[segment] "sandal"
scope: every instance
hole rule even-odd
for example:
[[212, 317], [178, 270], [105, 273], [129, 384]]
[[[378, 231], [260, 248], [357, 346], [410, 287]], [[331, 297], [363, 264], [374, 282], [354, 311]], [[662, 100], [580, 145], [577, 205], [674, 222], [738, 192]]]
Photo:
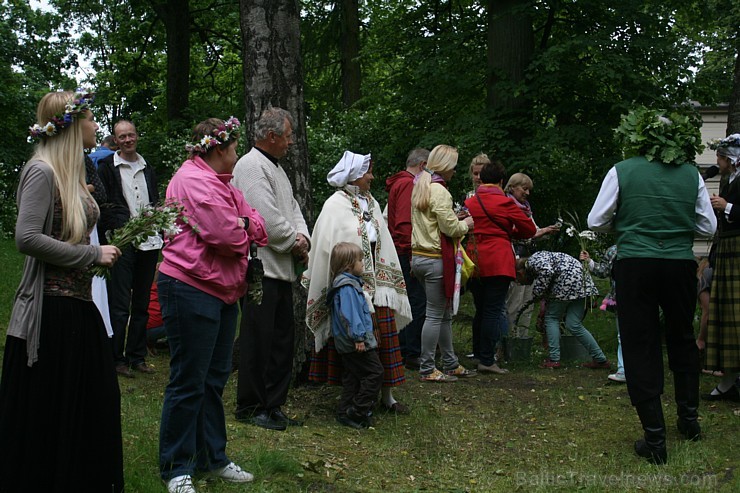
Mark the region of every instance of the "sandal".
[[435, 368], [433, 372], [428, 374], [421, 374], [419, 379], [423, 382], [444, 383], [453, 382], [457, 381], [457, 376], [447, 375], [443, 373], [439, 370]]
[[445, 373], [446, 375], [461, 378], [470, 377], [476, 375], [476, 371], [467, 369], [461, 365], [458, 365], [458, 367], [452, 370], [446, 370]]

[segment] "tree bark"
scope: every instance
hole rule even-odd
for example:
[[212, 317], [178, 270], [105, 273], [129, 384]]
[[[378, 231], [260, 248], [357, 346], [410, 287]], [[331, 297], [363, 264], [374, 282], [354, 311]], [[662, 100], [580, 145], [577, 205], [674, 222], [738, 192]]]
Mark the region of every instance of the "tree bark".
[[344, 107], [349, 108], [361, 98], [361, 67], [359, 58], [360, 46], [359, 37], [360, 33], [359, 6], [358, 0], [341, 0], [338, 5], [341, 13], [341, 26], [339, 48], [340, 52], [342, 99]]
[[167, 118], [170, 123], [183, 119], [189, 104], [190, 31], [189, 0], [167, 0], [163, 3], [159, 2], [151, 3], [159, 19], [163, 22], [166, 32], [167, 70], [166, 96], [167, 108]]
[[517, 85], [523, 81], [526, 69], [532, 58], [534, 50], [534, 36], [528, 0], [487, 0], [488, 25], [487, 42], [487, 66], [488, 70], [487, 89], [487, 105], [490, 110], [500, 109], [513, 110], [520, 109], [525, 101], [514, 92]]
[[[308, 223], [313, 225], [313, 207], [311, 198], [310, 171], [308, 159], [304, 103], [302, 63], [300, 47], [300, 8], [298, 0], [240, 0], [240, 22], [243, 39], [243, 53], [245, 86], [247, 134], [250, 146], [254, 145], [254, 126], [262, 111], [270, 106], [283, 108], [291, 113], [294, 119], [294, 143], [282, 163], [291, 182], [295, 197]], [[304, 363], [309, 334], [305, 322], [306, 292], [296, 283], [293, 290], [294, 298], [294, 314], [296, 334], [296, 346], [293, 372], [297, 373]]]
[[[740, 133], [740, 46], [739, 46], [735, 61], [733, 79], [733, 87], [729, 103], [727, 125], [727, 135], [735, 133]], [[740, 45], [740, 39], [739, 35], [737, 44]]]

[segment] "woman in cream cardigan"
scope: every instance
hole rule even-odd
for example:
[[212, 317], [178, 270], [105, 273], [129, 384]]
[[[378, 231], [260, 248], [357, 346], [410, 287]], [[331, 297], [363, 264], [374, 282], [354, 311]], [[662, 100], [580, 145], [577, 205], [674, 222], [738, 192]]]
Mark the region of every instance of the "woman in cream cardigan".
[[[460, 221], [453, 210], [452, 198], [447, 189], [447, 184], [454, 175], [458, 157], [457, 149], [446, 145], [438, 145], [431, 151], [425, 170], [417, 176], [412, 193], [412, 273], [421, 282], [427, 297], [426, 319], [422, 329], [420, 368], [421, 381], [434, 382], [450, 382], [473, 374], [460, 364], [453, 348], [451, 322], [451, 299], [454, 291], [455, 273], [455, 242], [473, 228], [472, 216]], [[438, 344], [441, 350], [444, 372], [437, 369], [435, 363], [435, 352]]]

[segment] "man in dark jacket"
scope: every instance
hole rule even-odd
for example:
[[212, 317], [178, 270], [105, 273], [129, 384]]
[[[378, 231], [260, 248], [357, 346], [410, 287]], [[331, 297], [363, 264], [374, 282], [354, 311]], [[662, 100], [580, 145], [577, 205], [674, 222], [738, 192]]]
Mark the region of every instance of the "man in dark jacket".
[[393, 175], [386, 180], [386, 190], [388, 194], [387, 214], [388, 218], [388, 226], [396, 248], [406, 284], [409, 301], [411, 306], [413, 319], [399, 334], [399, 340], [406, 367], [413, 370], [419, 370], [419, 358], [421, 350], [421, 330], [424, 323], [426, 310], [426, 296], [423, 288], [417, 279], [410, 274], [411, 250], [411, 196], [415, 177], [423, 170], [429, 155], [429, 151], [421, 148], [416, 148], [409, 153], [406, 163], [406, 169]]
[[[148, 317], [149, 290], [153, 280], [159, 253], [163, 243], [160, 236], [151, 236], [143, 243], [123, 249], [122, 256], [111, 270], [108, 288], [111, 323], [113, 330], [113, 352], [117, 373], [127, 377], [133, 377], [132, 369], [142, 373], [153, 373], [153, 369], [146, 364], [146, 328]], [[114, 135], [120, 150], [98, 162], [98, 173], [107, 193], [107, 201], [101, 205], [99, 228], [101, 245], [107, 243], [107, 234], [122, 226], [144, 206], [157, 204], [159, 198], [154, 170], [137, 151], [138, 134], [133, 123], [122, 119], [114, 127]]]

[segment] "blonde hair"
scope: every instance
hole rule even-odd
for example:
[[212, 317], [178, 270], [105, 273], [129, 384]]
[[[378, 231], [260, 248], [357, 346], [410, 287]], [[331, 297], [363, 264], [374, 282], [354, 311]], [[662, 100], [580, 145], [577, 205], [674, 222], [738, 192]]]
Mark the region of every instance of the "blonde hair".
[[519, 186], [528, 187], [531, 191], [533, 187], [533, 182], [531, 178], [527, 175], [523, 173], [514, 173], [509, 179], [505, 187], [504, 192], [510, 193], [514, 187]]
[[490, 158], [484, 153], [480, 153], [474, 157], [471, 162], [469, 169], [469, 173], [472, 177], [473, 170], [475, 166], [483, 166], [491, 163]]
[[[57, 135], [43, 138], [39, 142], [31, 159], [46, 162], [51, 166], [61, 202], [62, 212], [62, 228], [61, 239], [69, 243], [79, 243], [87, 236], [88, 226], [82, 199], [86, 197], [95, 203], [85, 184], [84, 148], [80, 119], [87, 118], [88, 110], [74, 117], [72, 124]], [[75, 97], [71, 91], [46, 93], [37, 106], [37, 121], [43, 123], [51, 121], [55, 114], [64, 113], [66, 104]]]
[[351, 269], [355, 261], [364, 259], [364, 254], [361, 248], [356, 244], [348, 242], [339, 242], [332, 249], [330, 257], [330, 277], [332, 280], [338, 275]]
[[702, 258], [697, 258], [698, 262], [697, 269], [697, 278], [700, 279], [702, 278], [704, 270], [710, 266], [708, 257], [700, 257]]
[[426, 172], [422, 172], [418, 177], [412, 191], [411, 201], [413, 207], [423, 211], [428, 210], [430, 199], [431, 172], [445, 172], [453, 170], [457, 166], [458, 154], [457, 149], [448, 145], [437, 145], [431, 152], [427, 161]]

